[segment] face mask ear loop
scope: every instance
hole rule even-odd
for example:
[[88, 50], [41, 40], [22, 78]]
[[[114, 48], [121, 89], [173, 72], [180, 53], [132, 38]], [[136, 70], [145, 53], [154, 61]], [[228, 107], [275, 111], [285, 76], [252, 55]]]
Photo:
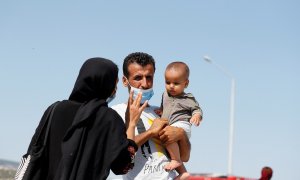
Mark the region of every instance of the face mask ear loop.
[[126, 76], [123, 77], [126, 79], [127, 83], [125, 87], [129, 87], [128, 86], [131, 88], [132, 87], [130, 83], [129, 82], [129, 81]]
[[128, 83], [127, 87], [128, 85], [130, 88], [130, 90], [135, 90], [138, 91], [136, 90], [143, 91], [141, 89], [133, 87], [129, 82], [129, 80], [125, 77]]

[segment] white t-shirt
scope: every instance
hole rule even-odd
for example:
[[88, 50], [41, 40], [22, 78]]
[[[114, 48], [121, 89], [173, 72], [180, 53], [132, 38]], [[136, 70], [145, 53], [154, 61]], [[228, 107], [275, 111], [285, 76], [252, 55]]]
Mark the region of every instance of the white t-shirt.
[[[155, 139], [150, 139], [143, 145], [139, 148], [136, 154], [134, 168], [125, 175], [123, 175], [123, 179], [128, 180], [136, 179], [141, 180], [168, 180], [173, 179], [177, 176], [175, 171], [166, 172], [163, 167], [169, 162], [169, 160], [166, 155], [166, 151], [160, 143], [160, 141]], [[141, 115], [142, 123], [140, 121], [135, 131], [136, 135], [138, 134], [138, 128], [146, 130], [150, 128], [152, 124], [154, 119], [158, 117], [154, 111], [153, 111], [155, 107], [151, 106], [145, 109]], [[125, 113], [127, 104], [119, 104], [111, 107], [118, 112], [121, 117], [125, 120]]]

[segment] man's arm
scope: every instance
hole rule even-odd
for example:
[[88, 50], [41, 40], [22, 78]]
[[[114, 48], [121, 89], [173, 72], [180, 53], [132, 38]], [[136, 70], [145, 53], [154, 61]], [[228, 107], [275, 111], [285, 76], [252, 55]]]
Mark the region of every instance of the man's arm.
[[142, 145], [148, 140], [154, 136], [152, 135], [151, 131], [148, 130], [144, 132], [135, 136], [135, 142], [138, 146], [139, 147]]
[[191, 145], [189, 140], [183, 129], [181, 128], [170, 126], [166, 126], [159, 134], [161, 142], [166, 145], [176, 142], [178, 142], [180, 149], [181, 160], [185, 162], [187, 162], [188, 161], [190, 157]]

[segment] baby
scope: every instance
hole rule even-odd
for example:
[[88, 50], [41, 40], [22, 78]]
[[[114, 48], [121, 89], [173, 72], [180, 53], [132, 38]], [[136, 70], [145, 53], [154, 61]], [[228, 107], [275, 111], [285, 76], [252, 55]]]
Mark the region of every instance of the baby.
[[[185, 63], [181, 62], [171, 62], [167, 67], [165, 71], [165, 85], [166, 91], [163, 93], [161, 105], [160, 109], [156, 109], [155, 112], [163, 118], [168, 119], [170, 125], [173, 126], [179, 127], [185, 130], [186, 134], [190, 139], [191, 133], [191, 123], [198, 127], [202, 119], [202, 111], [198, 103], [194, 97], [191, 93], [185, 93], [184, 90], [188, 86], [189, 82], [189, 67]], [[168, 171], [176, 169], [179, 174], [175, 179], [183, 180], [187, 179], [190, 175], [187, 171], [182, 162], [180, 156], [179, 147], [177, 142], [175, 142], [166, 146], [171, 158], [171, 162], [164, 166], [164, 170]]]

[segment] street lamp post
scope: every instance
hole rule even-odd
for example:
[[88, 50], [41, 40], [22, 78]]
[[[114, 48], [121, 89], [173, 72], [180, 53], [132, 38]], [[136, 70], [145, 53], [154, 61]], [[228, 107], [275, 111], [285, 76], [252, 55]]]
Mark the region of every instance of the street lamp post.
[[229, 135], [228, 154], [228, 172], [227, 170], [228, 175], [232, 175], [232, 162], [233, 146], [233, 142], [234, 124], [234, 113], [235, 103], [234, 105], [235, 99], [235, 80], [232, 74], [223, 67], [211, 60], [211, 58], [207, 56], [204, 56], [204, 60], [209, 63], [214, 65], [219, 69], [228, 77], [231, 79], [231, 84], [230, 103], [230, 114], [229, 131]]

